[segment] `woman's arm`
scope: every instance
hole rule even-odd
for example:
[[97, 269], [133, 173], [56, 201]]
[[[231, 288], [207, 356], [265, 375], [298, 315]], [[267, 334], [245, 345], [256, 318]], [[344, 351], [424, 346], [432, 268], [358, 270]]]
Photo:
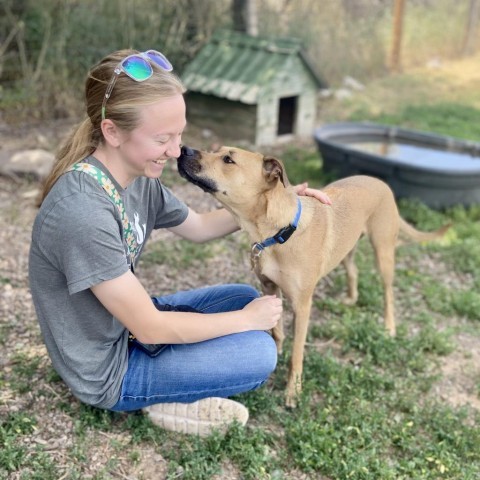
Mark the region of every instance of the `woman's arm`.
[[126, 327], [140, 342], [152, 344], [159, 343], [173, 344], [198, 342], [234, 333], [238, 333], [253, 330], [270, 330], [277, 324], [282, 312], [282, 300], [274, 296], [265, 296], [254, 300], [245, 306], [243, 310], [212, 314], [206, 314], [183, 312], [160, 311], [156, 309], [151, 299], [137, 278], [130, 271], [114, 279], [102, 282], [90, 289], [106, 309]]
[[168, 228], [170, 231], [184, 238], [196, 243], [200, 243], [219, 238], [238, 230], [239, 227], [233, 216], [228, 210], [221, 208], [222, 209], [213, 210], [207, 213], [198, 213], [190, 209], [187, 217], [183, 223], [175, 227]]
[[[168, 228], [170, 231], [184, 238], [196, 243], [200, 243], [219, 238], [238, 230], [239, 227], [233, 216], [228, 210], [222, 208], [205, 213], [198, 213], [190, 209], [187, 217], [183, 223], [175, 227]], [[307, 182], [294, 187], [295, 192], [299, 195], [312, 196], [324, 204], [331, 205], [331, 201], [327, 194], [323, 193], [321, 190], [309, 188]]]

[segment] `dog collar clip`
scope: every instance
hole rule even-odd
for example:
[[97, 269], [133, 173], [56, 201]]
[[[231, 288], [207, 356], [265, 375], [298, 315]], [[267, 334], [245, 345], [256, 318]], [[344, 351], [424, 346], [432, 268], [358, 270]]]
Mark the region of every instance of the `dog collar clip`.
[[274, 236], [268, 238], [262, 242], [257, 242], [252, 245], [252, 254], [255, 258], [259, 257], [265, 248], [271, 246], [275, 244], [282, 244], [286, 242], [296, 230], [299, 222], [302, 210], [302, 205], [299, 199], [297, 197], [297, 211], [293, 222], [286, 227], [281, 228]]

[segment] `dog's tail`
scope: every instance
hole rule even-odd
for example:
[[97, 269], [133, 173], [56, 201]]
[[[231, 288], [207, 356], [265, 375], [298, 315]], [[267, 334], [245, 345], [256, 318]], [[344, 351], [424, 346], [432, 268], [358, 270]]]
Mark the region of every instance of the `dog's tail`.
[[397, 242], [397, 246], [406, 243], [405, 240], [412, 240], [415, 242], [425, 242], [435, 240], [442, 238], [449, 229], [451, 227], [451, 223], [446, 224], [440, 228], [434, 231], [427, 232], [418, 230], [408, 223], [402, 218], [400, 218], [400, 234], [399, 238]]

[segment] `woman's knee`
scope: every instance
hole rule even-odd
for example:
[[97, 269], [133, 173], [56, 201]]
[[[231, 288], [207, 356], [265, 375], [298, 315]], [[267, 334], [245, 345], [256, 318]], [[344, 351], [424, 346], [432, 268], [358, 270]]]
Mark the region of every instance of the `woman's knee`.
[[275, 369], [277, 365], [278, 354], [277, 350], [277, 346], [272, 336], [265, 332], [260, 332], [264, 334], [263, 335], [265, 344], [264, 348], [266, 360], [266, 367], [271, 374]]
[[251, 345], [249, 349], [250, 354], [248, 359], [251, 367], [255, 369], [260, 376], [267, 377], [275, 370], [277, 363], [277, 350], [275, 342], [269, 333], [262, 331], [253, 331], [249, 333]]

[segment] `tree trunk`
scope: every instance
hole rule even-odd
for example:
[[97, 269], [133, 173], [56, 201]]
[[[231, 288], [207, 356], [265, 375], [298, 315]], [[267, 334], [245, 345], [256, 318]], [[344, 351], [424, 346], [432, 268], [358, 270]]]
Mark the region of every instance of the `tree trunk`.
[[258, 25], [257, 2], [256, 0], [233, 0], [232, 5], [232, 14], [234, 30], [249, 34], [253, 36], [258, 36]]
[[475, 41], [478, 22], [480, 11], [480, 5], [478, 0], [470, 0], [470, 4], [467, 22], [467, 27], [462, 47], [462, 55], [468, 55], [474, 53], [474, 45]]
[[403, 22], [405, 6], [405, 0], [395, 0], [394, 9], [393, 34], [393, 38], [391, 55], [390, 68], [392, 72], [397, 72], [401, 70], [401, 46], [402, 38]]

